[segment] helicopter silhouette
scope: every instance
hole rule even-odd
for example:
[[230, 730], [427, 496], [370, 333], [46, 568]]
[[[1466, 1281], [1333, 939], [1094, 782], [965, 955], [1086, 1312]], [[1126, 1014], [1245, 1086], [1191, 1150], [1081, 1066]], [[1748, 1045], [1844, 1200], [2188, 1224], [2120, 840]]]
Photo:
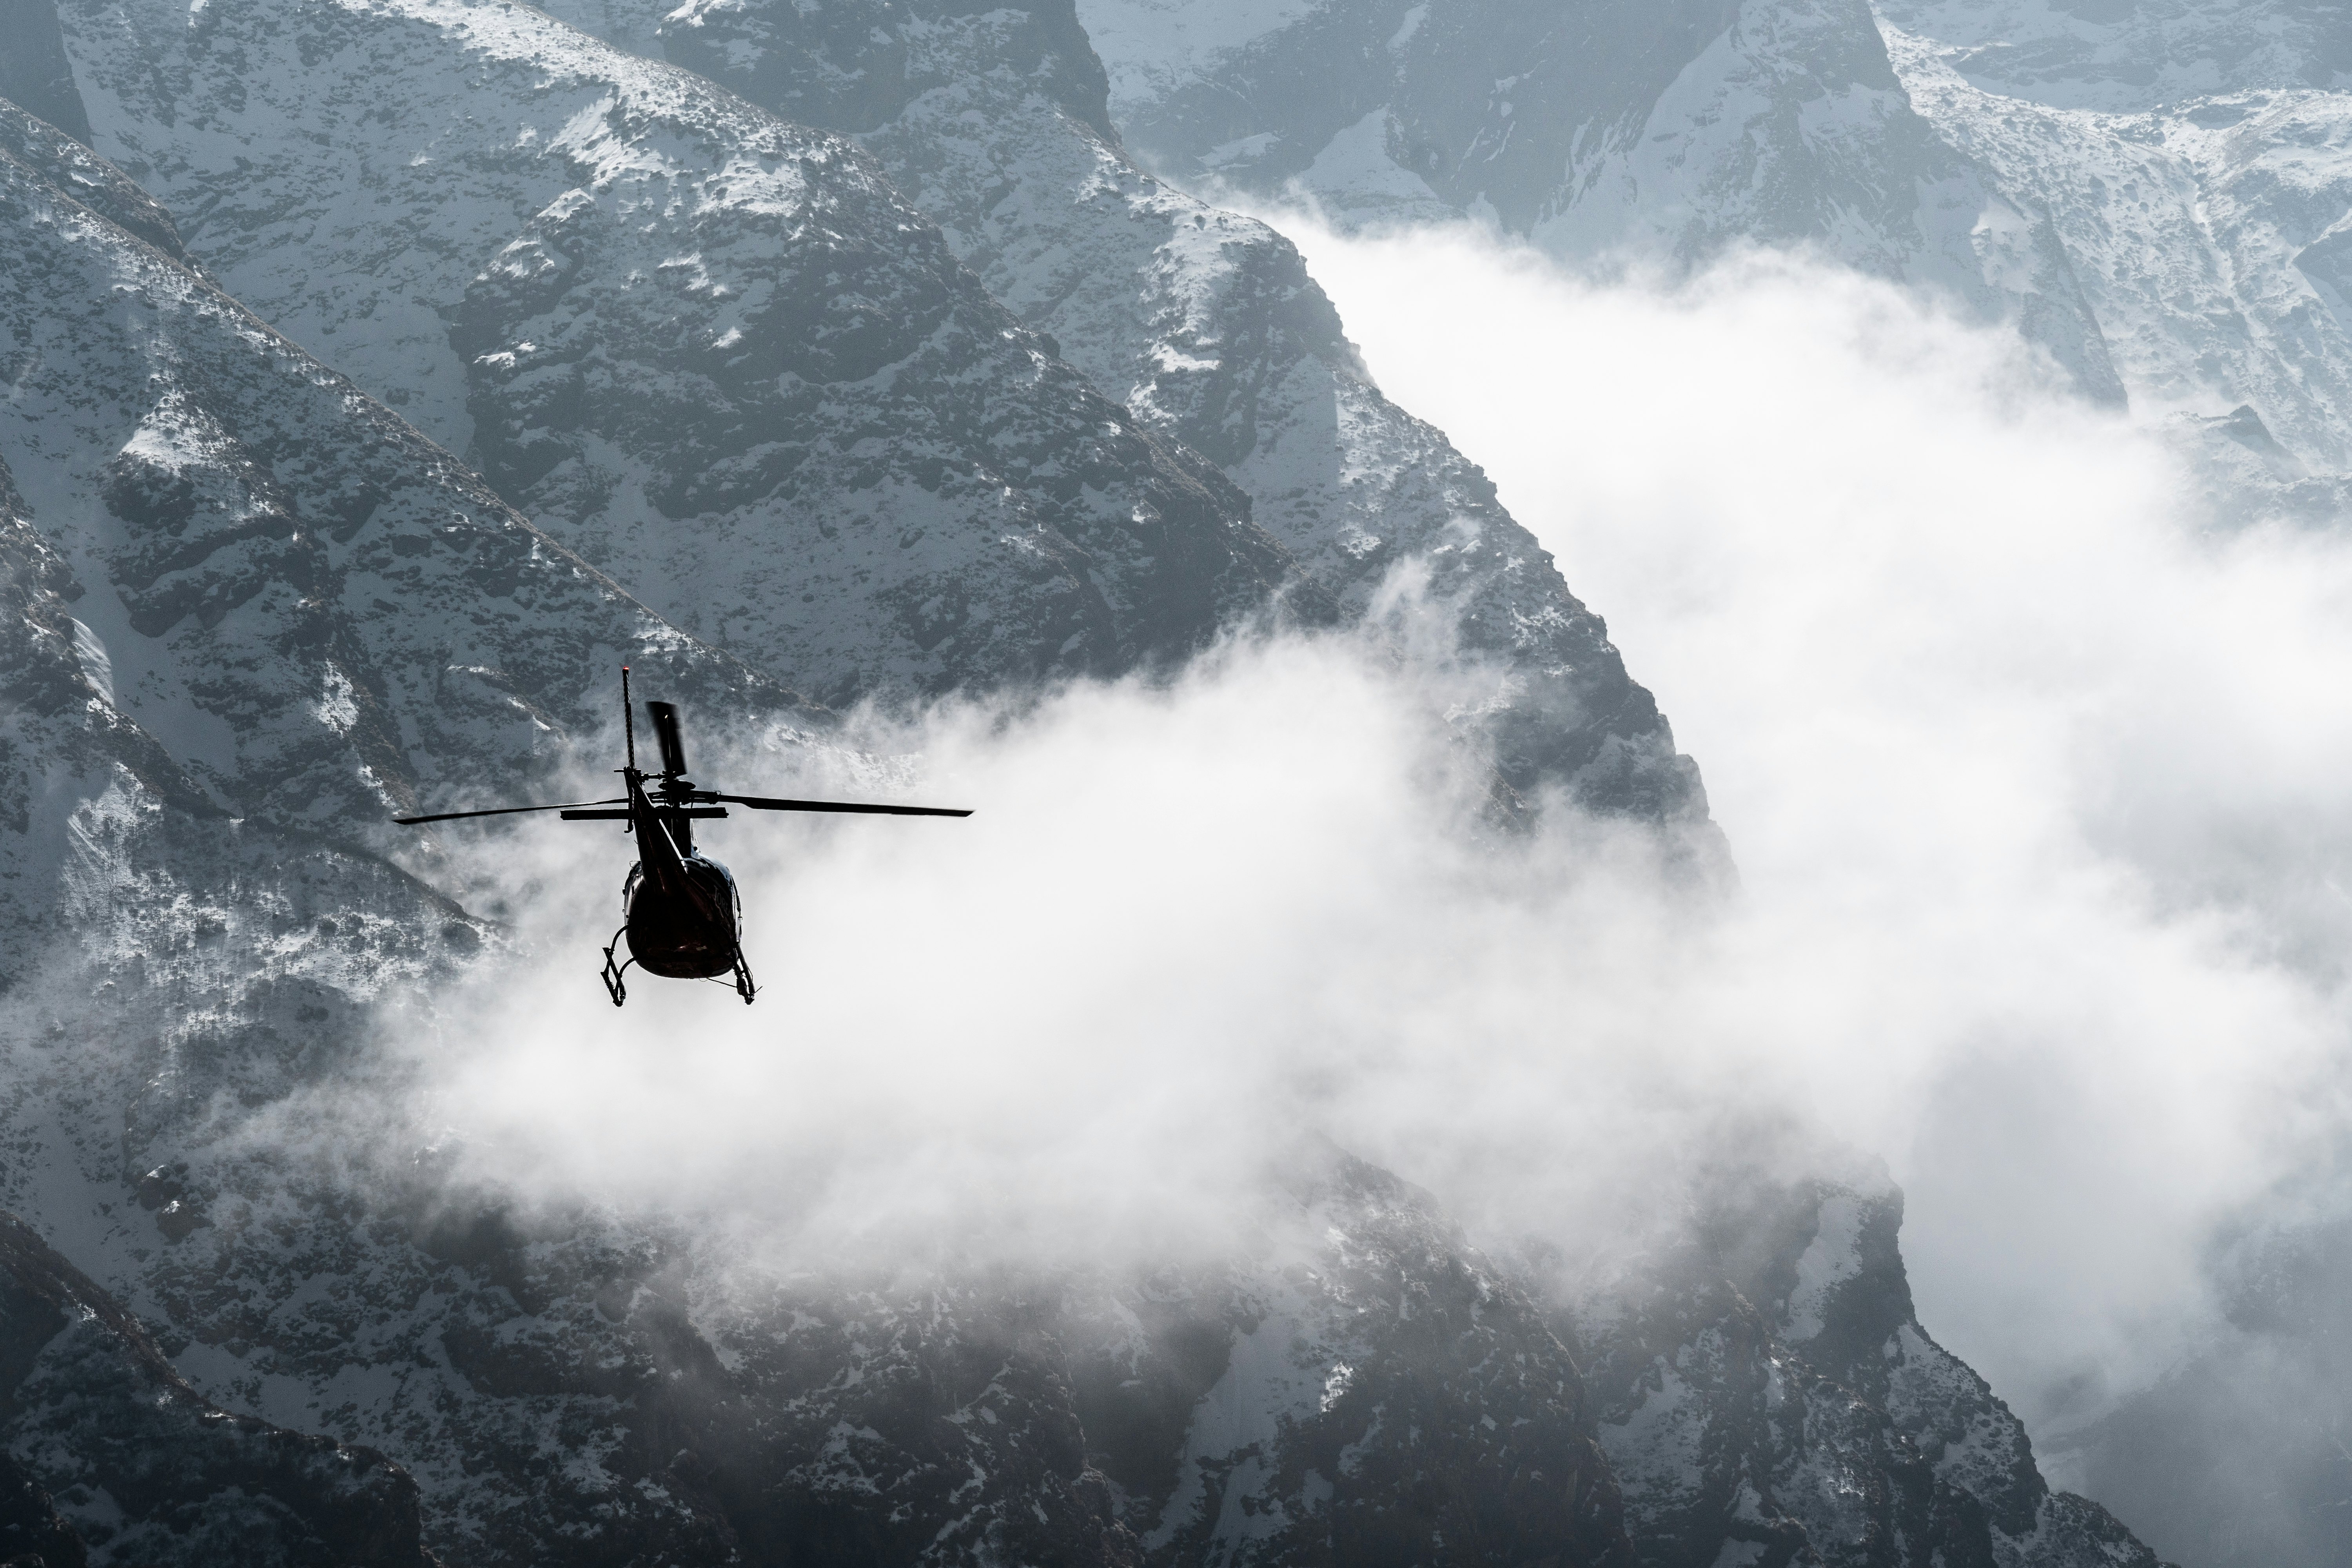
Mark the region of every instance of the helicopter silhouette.
[[[625, 1003], [625, 972], [633, 963], [649, 973], [670, 978], [715, 980], [728, 975], [747, 1005], [758, 992], [740, 947], [741, 901], [731, 873], [694, 846], [693, 821], [729, 816], [723, 802], [759, 810], [911, 816], [968, 817], [966, 809], [744, 796], [698, 788], [688, 778], [677, 710], [673, 703], [648, 700], [646, 705], [661, 752], [662, 771], [656, 775], [637, 768], [628, 668], [622, 667], [622, 689], [626, 751], [625, 796], [593, 802], [501, 807], [394, 818], [398, 825], [414, 826], [464, 818], [554, 811], [564, 820], [620, 820], [636, 839], [639, 857], [623, 886], [624, 924], [605, 949], [602, 977], [616, 1008]], [[615, 952], [625, 937], [631, 957], [615, 963]]]

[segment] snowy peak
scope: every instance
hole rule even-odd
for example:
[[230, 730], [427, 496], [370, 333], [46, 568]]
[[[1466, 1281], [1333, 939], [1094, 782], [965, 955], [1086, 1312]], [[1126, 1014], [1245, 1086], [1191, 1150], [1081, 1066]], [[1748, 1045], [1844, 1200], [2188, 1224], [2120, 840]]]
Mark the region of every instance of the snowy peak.
[[2049, 1489], [2021, 1423], [1974, 1372], [1937, 1344], [1916, 1321], [1897, 1245], [1903, 1198], [1885, 1180], [1781, 1182], [1748, 1172], [1713, 1184], [1687, 1238], [1629, 1295], [1589, 1299], [1580, 1308], [1601, 1442], [1625, 1490], [1628, 1522], [1645, 1563], [1753, 1561], [1791, 1552], [1865, 1564], [1965, 1561], [2037, 1568], [2158, 1568], [2156, 1556], [2095, 1502]]
[[1118, 670], [1190, 652], [1231, 620], [1286, 601], [1309, 620], [1329, 613], [1223, 475], [1101, 397], [991, 298], [856, 144], [782, 121], [684, 70], [624, 55], [536, 10], [423, 3], [351, 8], [312, 0], [204, 11], [194, 19], [163, 3], [69, 4], [62, 15], [100, 145], [180, 212], [202, 212], [190, 247], [242, 300], [471, 460], [515, 505], [682, 626], [830, 700]]
[[2352, 14], [2327, 0], [2121, 0], [2117, 3], [2053, 5], [2036, 0], [1876, 0], [1879, 14], [1897, 27], [1939, 40], [1953, 68], [1982, 89], [2059, 108], [2117, 111], [2147, 110], [2204, 97], [2270, 89], [2337, 90], [2352, 88]]
[[[56, 553], [27, 583], [69, 581], [76, 654], [84, 679], [104, 709], [153, 737], [220, 809], [378, 841], [387, 810], [457, 779], [529, 776], [554, 761], [565, 728], [586, 718], [616, 656], [656, 655], [751, 702], [777, 708], [787, 696], [687, 640], [518, 517], [455, 462], [188, 269], [82, 205], [26, 162], [0, 152], [0, 258], [22, 283], [0, 325], [13, 390], [0, 411], [0, 446], [17, 478], [18, 513]], [[96, 194], [120, 202], [121, 190], [100, 179]]]
[[1216, 48], [1174, 42], [1163, 9], [1141, 0], [1087, 0], [1080, 13], [1111, 60], [1115, 114], [1131, 146], [1171, 178], [1238, 187], [1263, 199], [1309, 201], [1337, 221], [1364, 226], [1476, 218], [1570, 258], [1612, 264], [1627, 257], [1689, 268], [1747, 244], [1815, 246], [1864, 270], [1927, 287], [1987, 320], [2013, 321], [2048, 348], [2090, 397], [2123, 400], [2098, 330], [2044, 218], [1998, 193], [1914, 110], [1864, 0], [1749, 0], [1663, 6], [1587, 5], [1563, 13], [1498, 0], [1404, 5], [1386, 0], [1324, 0]]
[[564, 0], [566, 18], [689, 65], [781, 113], [854, 132], [987, 287], [1142, 427], [1211, 459], [1249, 497], [1255, 518], [1344, 617], [1362, 618], [1395, 572], [1423, 573], [1459, 658], [1445, 678], [1477, 681], [1477, 696], [1465, 700], [1514, 789], [1567, 784], [1584, 804], [1644, 816], [1704, 821], [1703, 794], [1647, 693], [1629, 679], [1599, 620], [1571, 595], [1548, 557], [1499, 505], [1484, 476], [1434, 430], [1381, 396], [1293, 246], [1265, 225], [1201, 202], [1136, 167], [1106, 132], [1104, 75], [1066, 6], [728, 4], [668, 12], [654, 0]]
[[986, 71], [1112, 141], [1105, 71], [1069, 0], [992, 7], [972, 0], [857, 0], [805, 6], [746, 4], [740, 0], [692, 0], [673, 9], [627, 5], [626, 0], [569, 0], [550, 9], [587, 30], [635, 47], [650, 35], [670, 60], [720, 82], [792, 121], [862, 136], [899, 118], [925, 93], [969, 91], [973, 84], [971, 33], [986, 35]]
[[[2016, 207], [2044, 214], [2098, 321], [2117, 371], [2142, 408], [2178, 415], [2220, 438], [2197, 443], [2235, 493], [2232, 502], [2325, 518], [2345, 503], [2339, 475], [2352, 461], [2344, 430], [2352, 402], [2352, 92], [2285, 89], [2273, 84], [2161, 109], [2053, 107], [2101, 94], [2045, 92], [2046, 83], [2001, 81], [1969, 65], [1970, 53], [1939, 35], [1888, 29], [1888, 39], [1914, 101], [1949, 144], [1967, 155]], [[2284, 466], [2248, 447], [2221, 425], [2243, 405], [2284, 452]], [[1924, 26], [1990, 26], [1975, 10], [1889, 7], [1889, 16]], [[2231, 36], [2248, 41], [2274, 36], [2258, 15], [2237, 16]], [[2218, 27], [2228, 7], [2200, 14]]]

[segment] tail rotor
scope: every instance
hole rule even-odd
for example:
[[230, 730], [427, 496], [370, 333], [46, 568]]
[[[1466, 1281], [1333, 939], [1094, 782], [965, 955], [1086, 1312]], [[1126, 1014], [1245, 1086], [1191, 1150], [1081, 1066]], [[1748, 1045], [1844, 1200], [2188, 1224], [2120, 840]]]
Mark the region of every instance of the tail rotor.
[[646, 707], [657, 738], [665, 777], [674, 778], [685, 775], [688, 766], [683, 748], [681, 726], [676, 704], [665, 701], [647, 701]]

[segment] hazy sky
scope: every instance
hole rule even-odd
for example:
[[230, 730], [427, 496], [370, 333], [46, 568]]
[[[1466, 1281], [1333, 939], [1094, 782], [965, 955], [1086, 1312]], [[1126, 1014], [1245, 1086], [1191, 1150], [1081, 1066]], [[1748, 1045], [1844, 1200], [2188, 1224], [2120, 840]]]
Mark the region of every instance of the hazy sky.
[[[1522, 840], [1481, 826], [1479, 763], [1436, 718], [1457, 695], [1350, 637], [1234, 642], [1169, 686], [1082, 686], [1019, 715], [950, 704], [916, 721], [858, 721], [863, 743], [917, 759], [916, 799], [979, 807], [969, 822], [738, 818], [705, 835], [743, 880], [761, 999], [651, 979], [617, 1012], [593, 979], [628, 857], [617, 830], [543, 823], [472, 841], [518, 894], [530, 961], [451, 1012], [464, 1026], [427, 1044], [446, 1119], [483, 1172], [548, 1192], [710, 1211], [790, 1260], [955, 1243], [1051, 1257], [1213, 1244], [1248, 1199], [1261, 1161], [1319, 1131], [1434, 1189], [1483, 1236], [1606, 1248], [1673, 1204], [1676, 1173], [1727, 1116], [1780, 1116], [1885, 1161], [1911, 1199], [1905, 1242], [1925, 1321], [2034, 1418], [2060, 1380], [2144, 1381], [2206, 1310], [2197, 1265], [2205, 1230], [2340, 1127], [2347, 766], [2352, 761], [2352, 550], [2314, 534], [2197, 531], [2174, 461], [2142, 430], [2070, 405], [2008, 340], [1927, 315], [1885, 289], [1783, 261], [1743, 263], [1685, 290], [1583, 288], [1465, 234], [1364, 243], [1294, 228], [1386, 388], [1483, 463], [1612, 630], [1701, 765], [1744, 883], [1727, 907], [1667, 887], [1642, 838], [1558, 811]], [[782, 753], [737, 753], [700, 732], [698, 767], [724, 788], [856, 787]]]

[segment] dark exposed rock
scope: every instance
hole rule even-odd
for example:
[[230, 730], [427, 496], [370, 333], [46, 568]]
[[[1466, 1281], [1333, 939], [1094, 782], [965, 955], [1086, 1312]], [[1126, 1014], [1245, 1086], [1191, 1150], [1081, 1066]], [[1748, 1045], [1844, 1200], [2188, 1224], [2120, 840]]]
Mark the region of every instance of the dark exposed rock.
[[1625, 1490], [1629, 1524], [1643, 1561], [1655, 1568], [1704, 1568], [1727, 1551], [1739, 1562], [1814, 1562], [1885, 1568], [1916, 1563], [2071, 1568], [2157, 1568], [2157, 1556], [2096, 1503], [2047, 1487], [2021, 1424], [1975, 1373], [1937, 1344], [1917, 1323], [1898, 1249], [1901, 1194], [1882, 1183], [1779, 1182], [1731, 1172], [1714, 1182], [1687, 1239], [1635, 1289], [1579, 1314], [1593, 1351], [1589, 1371], [1603, 1443]]
[[[134, 16], [72, 0], [62, 10], [68, 50], [103, 103], [95, 143], [177, 210], [206, 214], [189, 247], [233, 290], [472, 462], [515, 505], [677, 624], [828, 701], [916, 696], [1150, 668], [1181, 660], [1228, 626], [1259, 616], [1329, 620], [1330, 599], [1250, 517], [1249, 500], [1216, 468], [1096, 391], [991, 296], [856, 145], [778, 119], [686, 72], [629, 58], [526, 7], [478, 13], [417, 3], [356, 9], [306, 0], [189, 12], [160, 1]], [[262, 489], [246, 485], [254, 554], [285, 549]], [[193, 118], [268, 154], [223, 158], [178, 129]]]
[[0, 296], [0, 343], [14, 390], [0, 421], [0, 451], [17, 474], [23, 560], [62, 596], [66, 583], [104, 589], [33, 616], [72, 646], [49, 667], [121, 666], [88, 723], [236, 734], [235, 745], [182, 746], [173, 769], [236, 815], [395, 850], [387, 806], [445, 782], [527, 778], [557, 759], [548, 744], [569, 728], [604, 721], [612, 653], [652, 655], [679, 689], [740, 711], [814, 717], [786, 690], [683, 637], [517, 514], [441, 450], [274, 332], [206, 279], [126, 232], [73, 193], [123, 205], [119, 178], [89, 174], [90, 156], [59, 157], [32, 129], [27, 144], [47, 160], [37, 167], [0, 146], [0, 264], [18, 287]]
[[6, 42], [0, 49], [0, 99], [20, 107], [69, 136], [87, 142], [90, 132], [87, 113], [65, 51], [53, 0], [0, 0], [0, 38]]
[[82, 1563], [80, 1541], [100, 1546], [107, 1561], [229, 1568], [429, 1568], [420, 1542], [417, 1486], [383, 1455], [223, 1412], [198, 1395], [174, 1370], [137, 1321], [14, 1215], [0, 1215], [0, 1420], [5, 1421], [13, 1468], [0, 1477], [0, 1548], [15, 1534], [28, 1550], [59, 1565]]
[[187, 260], [178, 231], [169, 213], [119, 169], [44, 120], [12, 102], [0, 100], [0, 147], [89, 209], [177, 260]]
[[0, 1454], [0, 1568], [86, 1568], [88, 1550], [58, 1511], [52, 1497], [12, 1455]]
[[[782, 691], [651, 616], [389, 413], [70, 190], [69, 148], [47, 166], [0, 153], [0, 263], [42, 306], [6, 312], [5, 444], [42, 510], [9, 500], [7, 766], [27, 779], [90, 753], [95, 775], [8, 848], [74, 845], [74, 920], [115, 1000], [15, 1008], [9, 1044], [48, 1079], [8, 1114], [10, 1191], [55, 1175], [163, 1344], [59, 1265], [0, 1301], [12, 1437], [62, 1514], [28, 1491], [8, 1523], [122, 1559], [403, 1562], [420, 1534], [469, 1565], [719, 1562], [1144, 1564], [1495, 1562], [1628, 1567], [1638, 1551], [1606, 1448], [1640, 1423], [1682, 1424], [1711, 1458], [1696, 1475], [1624, 1462], [1643, 1555], [1978, 1562], [2018, 1524], [2027, 1563], [2130, 1562], [2139, 1548], [2089, 1505], [2045, 1490], [2008, 1412], [1915, 1327], [1883, 1197], [1780, 1196], [1710, 1231], [1682, 1293], [1594, 1330], [1596, 1402], [1565, 1330], [1409, 1186], [1345, 1160], [1297, 1184], [1227, 1259], [1154, 1270], [747, 1280], [657, 1222], [524, 1215], [420, 1186], [413, 1206], [226, 1134], [237, 1113], [322, 1088], [367, 1104], [389, 1076], [369, 997], [413, 990], [482, 928], [351, 844], [394, 794], [525, 768], [593, 712], [582, 663], [622, 648], [656, 652], [717, 700], [790, 711]], [[1400, 558], [1425, 562], [1471, 647], [1544, 674], [1501, 731], [1510, 777], [1573, 780], [1590, 803], [1669, 818], [1698, 812], [1696, 780], [1604, 636], [1460, 455], [1378, 396], [1288, 247], [1135, 174], [1105, 138], [1066, 14], [938, 9], [866, 48], [836, 10], [793, 79], [844, 107], [947, 230], [901, 203], [855, 148], [776, 122], [678, 73], [616, 62], [522, 8], [147, 5], [133, 26], [95, 3], [73, 10], [119, 119], [99, 133], [184, 204], [196, 250], [284, 293], [287, 319], [354, 363], [432, 349], [414, 383], [514, 496], [623, 558], [661, 561], [671, 588], [792, 610], [789, 574], [820, 559], [865, 595], [814, 629], [780, 618], [766, 630], [843, 692], [1129, 666], [1178, 653], [1283, 588], [1293, 558], [1352, 614]], [[178, 672], [182, 689], [102, 690], [105, 639]], [[1092, 184], [1109, 216], [1062, 228], [1022, 215]], [[261, 1414], [395, 1453], [424, 1490], [367, 1450], [295, 1436]], [[990, 301], [958, 258], [1012, 292], [1049, 340]], [[226, 1416], [177, 1379], [164, 1348], [247, 1415]], [[1247, 522], [1237, 482], [1282, 516], [1272, 544]], [[242, 138], [267, 156], [236, 169], [191, 160]], [[1056, 127], [1044, 142], [1016, 134], [1034, 100]], [[172, 752], [138, 725], [183, 720]]]
[[1461, 666], [1476, 666], [1474, 729], [1512, 791], [1566, 784], [1583, 805], [1705, 829], [1704, 790], [1647, 691], [1630, 679], [1601, 619], [1570, 594], [1549, 556], [1507, 513], [1479, 468], [1380, 393], [1293, 245], [1264, 225], [1194, 200], [1132, 165], [1109, 131], [1104, 73], [1068, 0], [1003, 7], [970, 0], [829, 0], [820, 6], [766, 1], [676, 6], [651, 0], [555, 0], [556, 13], [638, 48], [655, 48], [789, 118], [856, 134], [990, 289], [1139, 421], [1213, 460], [1251, 497], [1254, 516], [1351, 620], [1369, 616], [1397, 572], [1419, 573]]

